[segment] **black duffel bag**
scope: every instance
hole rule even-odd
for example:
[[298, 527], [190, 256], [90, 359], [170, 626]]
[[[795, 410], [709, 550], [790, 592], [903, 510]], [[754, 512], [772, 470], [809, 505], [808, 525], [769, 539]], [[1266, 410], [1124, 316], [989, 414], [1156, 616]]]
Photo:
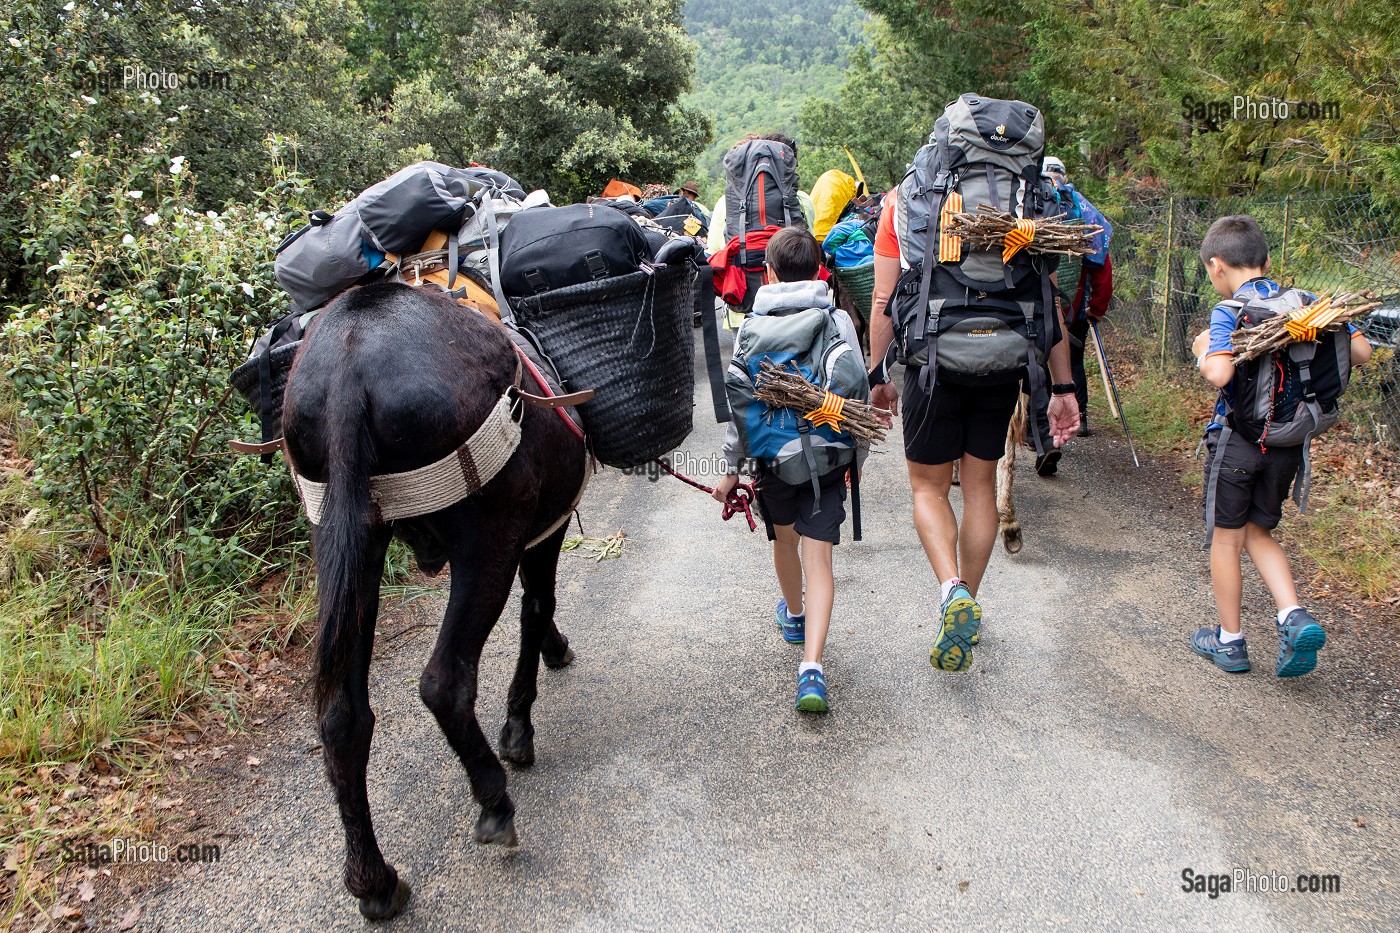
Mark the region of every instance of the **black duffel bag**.
[[518, 212], [500, 236], [501, 287], [507, 297], [514, 298], [536, 295], [566, 287], [635, 273], [652, 260], [652, 251], [638, 226], [625, 214], [606, 205], [579, 204], [559, 207], [540, 207]]

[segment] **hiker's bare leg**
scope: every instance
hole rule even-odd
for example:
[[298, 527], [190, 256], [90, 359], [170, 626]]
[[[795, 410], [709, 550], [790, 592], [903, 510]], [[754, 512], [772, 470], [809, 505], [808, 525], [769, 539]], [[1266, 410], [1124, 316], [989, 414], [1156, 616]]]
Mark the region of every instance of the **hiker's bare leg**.
[[1299, 605], [1297, 591], [1286, 555], [1280, 544], [1273, 538], [1270, 531], [1252, 522], [1247, 522], [1245, 529], [1245, 549], [1274, 599], [1278, 610]]
[[956, 517], [948, 498], [952, 483], [953, 463], [929, 465], [907, 461], [913, 495], [915, 527], [932, 569], [940, 582], [958, 576], [958, 526]]
[[799, 538], [793, 525], [774, 525], [773, 559], [775, 571], [781, 592], [791, 613], [803, 608], [803, 571], [801, 559], [799, 555]]
[[834, 579], [832, 565], [833, 547], [831, 543], [803, 537], [801, 541], [801, 564], [806, 583], [806, 637], [803, 661], [821, 663], [834, 601]]
[[1246, 529], [1223, 529], [1218, 526], [1214, 529], [1210, 555], [1211, 578], [1221, 628], [1226, 632], [1236, 634], [1240, 632], [1240, 614], [1242, 587], [1241, 552], [1245, 543]]
[[997, 536], [999, 521], [996, 505], [996, 460], [987, 461], [965, 453], [960, 462], [960, 472], [963, 503], [962, 519], [959, 534], [958, 556], [959, 576], [975, 598]]

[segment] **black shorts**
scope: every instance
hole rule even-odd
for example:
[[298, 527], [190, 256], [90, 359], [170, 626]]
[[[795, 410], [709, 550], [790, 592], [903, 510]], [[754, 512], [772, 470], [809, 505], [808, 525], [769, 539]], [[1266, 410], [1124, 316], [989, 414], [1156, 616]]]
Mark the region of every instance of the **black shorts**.
[[1237, 530], [1249, 522], [1266, 529], [1273, 529], [1281, 522], [1283, 505], [1302, 463], [1302, 447], [1271, 447], [1261, 451], [1260, 446], [1249, 442], [1241, 435], [1232, 433], [1223, 452], [1218, 449], [1219, 431], [1211, 431], [1207, 438], [1203, 510], [1208, 500], [1210, 474], [1217, 456], [1223, 457], [1215, 493], [1215, 527]]
[[[843, 468], [819, 477], [821, 492], [819, 513], [812, 514], [817, 501], [809, 481], [799, 485], [786, 483], [765, 470], [761, 471], [755, 483], [758, 505], [767, 525], [793, 525], [800, 536], [834, 544], [840, 544], [840, 528], [845, 518], [846, 478], [847, 470]], [[768, 532], [770, 541], [775, 539], [771, 527]]]
[[983, 460], [996, 461], [1004, 454], [1007, 433], [1020, 393], [1020, 384], [965, 386], [936, 382], [930, 394], [918, 386], [918, 371], [911, 369], [906, 372], [902, 399], [904, 440], [906, 458], [915, 463], [934, 465], [956, 461], [966, 453]]

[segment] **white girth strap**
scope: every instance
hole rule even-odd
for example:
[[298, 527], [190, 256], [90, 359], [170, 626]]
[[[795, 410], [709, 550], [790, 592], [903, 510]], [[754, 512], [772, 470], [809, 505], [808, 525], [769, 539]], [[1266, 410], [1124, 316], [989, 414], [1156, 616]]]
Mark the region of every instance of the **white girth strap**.
[[[480, 426], [464, 444], [440, 460], [412, 471], [373, 476], [369, 484], [376, 523], [428, 514], [450, 506], [476, 493], [502, 470], [520, 443], [521, 435], [520, 419], [523, 402], [515, 385], [506, 391]], [[327, 485], [305, 479], [293, 469], [292, 474], [310, 521], [319, 525], [323, 514]]]

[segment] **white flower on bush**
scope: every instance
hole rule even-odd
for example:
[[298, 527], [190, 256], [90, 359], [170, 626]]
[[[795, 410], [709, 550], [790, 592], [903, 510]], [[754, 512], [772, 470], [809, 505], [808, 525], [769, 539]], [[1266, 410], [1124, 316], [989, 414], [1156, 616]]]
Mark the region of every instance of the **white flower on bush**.
[[248, 298], [254, 298], [254, 287], [249, 283], [243, 282], [238, 285]]
[[86, 95], [81, 95], [81, 99], [86, 103], [90, 105], [94, 105], [98, 102], [96, 99], [90, 96]]
[[53, 183], [57, 183], [62, 179], [56, 174], [51, 174], [49, 177], [49, 181]]
[[143, 190], [135, 189], [126, 192], [127, 196], [135, 200], [141, 198], [144, 194]]
[[10, 46], [17, 48], [21, 47], [23, 43], [16, 37], [12, 36], [8, 39]]
[[217, 212], [213, 210], [208, 210], [204, 213], [206, 217], [212, 220], [216, 220], [219, 216]]
[[75, 2], [72, 0], [62, 8], [66, 12], [72, 12], [75, 7]]
[[123, 245], [129, 246], [135, 244], [135, 237], [130, 233], [124, 235], [121, 241]]
[[145, 216], [144, 221], [148, 226], [153, 226], [157, 225], [160, 219], [159, 214], [152, 213]]
[[178, 175], [183, 171], [184, 165], [185, 157], [181, 155], [177, 155], [172, 158], [169, 170], [170, 174], [174, 175]]
[[75, 150], [68, 155], [72, 159], [79, 159], [83, 154], [81, 150]]

